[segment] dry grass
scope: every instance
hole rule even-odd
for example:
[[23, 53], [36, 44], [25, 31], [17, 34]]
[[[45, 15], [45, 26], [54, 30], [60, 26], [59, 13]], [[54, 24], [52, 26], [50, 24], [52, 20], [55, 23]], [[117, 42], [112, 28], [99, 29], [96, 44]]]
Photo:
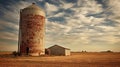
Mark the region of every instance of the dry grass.
[[33, 57], [15, 57], [11, 55], [5, 54], [1, 54], [0, 52], [0, 67], [120, 67], [120, 53], [72, 53], [72, 55], [70, 56], [49, 56]]

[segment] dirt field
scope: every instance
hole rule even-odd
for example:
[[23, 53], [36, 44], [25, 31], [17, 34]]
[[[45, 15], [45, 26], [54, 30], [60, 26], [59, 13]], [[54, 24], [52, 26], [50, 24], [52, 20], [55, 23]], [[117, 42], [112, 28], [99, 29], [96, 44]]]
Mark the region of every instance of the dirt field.
[[70, 56], [49, 56], [33, 57], [15, 57], [11, 55], [8, 54], [10, 53], [0, 53], [0, 67], [120, 67], [120, 53], [72, 53], [72, 55]]

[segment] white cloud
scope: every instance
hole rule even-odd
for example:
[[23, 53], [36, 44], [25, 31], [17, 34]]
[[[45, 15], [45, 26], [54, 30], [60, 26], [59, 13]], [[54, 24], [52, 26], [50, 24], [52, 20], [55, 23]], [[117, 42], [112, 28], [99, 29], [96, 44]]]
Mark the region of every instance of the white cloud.
[[17, 30], [19, 29], [19, 26], [16, 24], [11, 22], [3, 21], [5, 20], [0, 20], [0, 24], [3, 28], [3, 26], [6, 27], [7, 27]]
[[[18, 26], [19, 22], [19, 15], [20, 9], [22, 9], [26, 7], [31, 4], [30, 2], [26, 2], [22, 1], [16, 2], [12, 1], [14, 2], [9, 2], [9, 4], [7, 6], [4, 6], [0, 5], [1, 8], [0, 12], [1, 11], [3, 15], [1, 17], [0, 21], [0, 25], [1, 29], [0, 30], [0, 35], [1, 33], [0, 38], [0, 39], [5, 41], [1, 42], [3, 41], [0, 41], [1, 46], [0, 44], [0, 50], [6, 50], [4, 51], [9, 50], [7, 51], [13, 50], [17, 50], [17, 46], [18, 36], [19, 24]], [[6, 9], [5, 7], [6, 7], [8, 8]]]
[[117, 31], [119, 30], [115, 29], [115, 27], [107, 26], [97, 26], [95, 27], [102, 28], [102, 30], [104, 30], [106, 32]]
[[119, 3], [120, 5], [120, 0], [113, 0], [115, 1], [111, 0], [108, 0], [107, 3], [108, 7], [109, 5], [108, 9], [109, 7], [108, 11], [113, 13], [114, 14], [109, 16], [109, 18], [112, 20], [116, 21], [120, 23], [120, 14], [119, 16], [120, 12], [120, 11], [119, 7], [120, 9]]
[[54, 15], [53, 14], [53, 12], [58, 11], [58, 7], [54, 5], [47, 2], [45, 4], [45, 8], [48, 16]]
[[14, 3], [14, 6], [13, 3], [11, 3], [9, 4], [11, 5], [6, 7], [10, 9], [7, 9], [2, 6], [0, 6], [1, 8], [1, 12], [2, 10], [3, 16], [4, 18], [13, 22], [14, 22], [18, 23], [19, 21], [19, 15], [20, 9], [22, 9], [26, 7], [32, 3], [21, 1], [18, 3]]
[[68, 9], [73, 7], [75, 5], [72, 3], [67, 3], [64, 1], [60, 1], [61, 5], [59, 6], [64, 9]]
[[64, 12], [61, 12], [56, 14], [52, 17], [62, 17], [66, 14]]
[[18, 34], [13, 33], [9, 32], [0, 32], [1, 33], [0, 38], [2, 39], [9, 40], [18, 41]]
[[[102, 5], [97, 3], [96, 0], [78, 0], [78, 2], [76, 3], [69, 3], [63, 0], [59, 1], [53, 1], [60, 4], [56, 5], [52, 3], [46, 2], [45, 3], [45, 9], [47, 14], [46, 23], [46, 46], [52, 45], [54, 44], [58, 44], [71, 47], [75, 45], [76, 46], [96, 44], [104, 44], [102, 43], [109, 44], [114, 44], [118, 42], [119, 40], [120, 39], [113, 35], [118, 34], [120, 34], [120, 32], [118, 33], [119, 29], [120, 31], [120, 27], [119, 23], [116, 27], [104, 25], [101, 24], [107, 21], [105, 20], [108, 19], [105, 15], [104, 17], [99, 17], [99, 18], [95, 16], [89, 16], [87, 15], [94, 14], [98, 14], [104, 11], [104, 10], [102, 7]], [[4, 15], [3, 17], [9, 20], [14, 20], [12, 21], [17, 22], [15, 24], [9, 21], [9, 22], [4, 20], [0, 20], [0, 24], [2, 25], [0, 28], [1, 29], [2, 29], [7, 26], [8, 27], [17, 30], [17, 31], [11, 31], [14, 33], [12, 33], [8, 31], [4, 32], [0, 32], [1, 33], [0, 38], [5, 39], [12, 40], [16, 41], [18, 37], [16, 33], [16, 32], [18, 33], [18, 28], [19, 28], [17, 24], [19, 21], [19, 9], [21, 9], [31, 4], [30, 2], [26, 2], [20, 1], [20, 2], [13, 5], [7, 6], [12, 10], [8, 10], [4, 8], [1, 8]], [[116, 9], [120, 7], [117, 5], [119, 4], [115, 5], [117, 0], [116, 0], [114, 4], [114, 5], [111, 3], [109, 3], [109, 6], [112, 6], [112, 9], [110, 9], [114, 14], [115, 15], [109, 17], [112, 18], [114, 21], [114, 19], [119, 21], [119, 19], [115, 19], [115, 17], [118, 17], [119, 13], [118, 9]], [[55, 17], [61, 17], [65, 19], [65, 21], [59, 21], [53, 20], [49, 21], [48, 19], [52, 18]], [[68, 11], [71, 10], [72, 12], [73, 13], [66, 12], [68, 9]], [[36, 1], [40, 1], [39, 0], [36, 0]], [[41, 1], [43, 1], [44, 0], [40, 0]], [[111, 0], [110, 0], [111, 2], [113, 1]], [[97, 42], [92, 42], [95, 41]], [[115, 12], [114, 10], [115, 8]], [[10, 16], [12, 17], [9, 17]]]
[[[86, 16], [89, 14], [93, 14], [102, 13], [100, 12], [104, 11], [101, 5], [96, 2], [97, 1], [91, 0], [93, 1], [86, 0], [81, 4], [83, 5], [78, 4], [78, 6], [83, 6], [81, 7], [73, 7], [73, 5], [72, 5], [67, 8], [65, 7], [65, 9], [69, 9], [68, 8], [74, 11], [74, 14], [69, 14], [71, 15], [67, 16], [64, 17], [66, 21], [64, 22], [67, 22], [63, 25], [64, 24], [60, 24], [60, 22], [56, 22], [52, 21], [54, 22], [47, 21], [48, 26], [47, 27], [48, 30], [45, 32], [50, 32], [46, 35], [49, 35], [48, 40], [50, 37], [51, 41], [52, 44], [52, 40], [54, 42], [64, 43], [68, 43], [72, 45], [73, 44], [78, 44], [79, 46], [79, 43], [84, 44], [92, 44], [92, 40], [90, 38], [91, 36], [95, 36], [106, 35], [110, 32], [112, 33], [111, 30], [114, 30], [113, 33], [115, 30], [114, 31], [115, 28], [114, 27], [101, 25], [101, 23], [104, 23], [106, 18], [106, 17], [99, 18], [92, 16]], [[64, 16], [65, 14], [65, 12], [60, 12], [54, 15], [53, 14], [53, 18], [55, 15], [55, 17]], [[104, 33], [99, 31], [99, 29], [103, 31], [104, 31]], [[94, 28], [92, 29], [88, 28], [90, 27]], [[63, 3], [61, 5], [64, 3], [65, 4], [65, 2], [61, 2]], [[71, 40], [75, 40], [74, 42]], [[71, 4], [70, 2], [69, 6]], [[110, 35], [113, 36], [113, 34]], [[99, 38], [98, 42], [100, 40]], [[60, 8], [59, 6], [58, 9]], [[117, 31], [119, 30], [116, 30], [116, 32]], [[106, 39], [105, 42], [107, 41]], [[65, 5], [63, 5], [64, 7]], [[107, 31], [108, 33], [106, 33]], [[63, 40], [64, 38], [64, 42]], [[107, 36], [106, 37], [107, 39]], [[67, 2], [66, 5], [67, 3], [68, 4]]]
[[37, 0], [41, 2], [44, 0]]
[[94, 14], [99, 13], [103, 11], [102, 6], [103, 5], [99, 4], [94, 0], [79, 0], [81, 1], [77, 0], [79, 1], [76, 3], [81, 3], [76, 5], [78, 5], [78, 8], [72, 8], [73, 11], [74, 9], [76, 13], [87, 14], [87, 13]]
[[114, 44], [120, 41], [120, 39], [119, 38], [114, 36], [110, 34], [106, 34], [108, 35], [103, 35], [99, 37], [93, 39], [100, 41], [103, 41], [103, 44], [108, 44], [109, 45]]
[[[51, 22], [47, 21], [46, 27], [47, 26], [46, 30], [48, 30], [45, 32], [49, 32], [53, 34], [55, 33], [57, 35], [65, 33], [64, 32], [64, 30], [68, 29], [66, 27], [68, 26], [65, 26], [65, 25], [54, 22]], [[49, 34], [48, 33], [48, 35], [49, 35]]]

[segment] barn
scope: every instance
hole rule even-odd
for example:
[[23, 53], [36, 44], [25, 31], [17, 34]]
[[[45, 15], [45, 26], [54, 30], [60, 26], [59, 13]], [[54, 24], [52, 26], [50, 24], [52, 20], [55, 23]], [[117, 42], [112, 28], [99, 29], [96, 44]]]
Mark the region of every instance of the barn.
[[56, 55], [61, 56], [59, 55], [65, 56], [69, 56], [70, 54], [70, 49], [57, 45], [55, 45], [48, 48], [50, 51], [51, 56], [52, 55]]

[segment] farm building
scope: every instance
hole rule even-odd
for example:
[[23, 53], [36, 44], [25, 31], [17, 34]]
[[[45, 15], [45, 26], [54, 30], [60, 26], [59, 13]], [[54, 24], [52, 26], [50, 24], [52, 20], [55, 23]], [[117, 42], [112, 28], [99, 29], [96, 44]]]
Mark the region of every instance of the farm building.
[[55, 45], [48, 48], [48, 50], [49, 50], [51, 55], [61, 55], [66, 56], [70, 55], [70, 49], [66, 48], [63, 47], [58, 45]]
[[20, 10], [20, 17], [19, 32], [18, 50], [23, 56], [24, 54], [34, 56], [44, 55], [45, 53], [44, 44], [45, 46], [44, 42], [45, 34], [44, 30], [45, 32], [45, 13], [43, 9], [42, 9], [34, 3], [33, 4], [25, 8]]

